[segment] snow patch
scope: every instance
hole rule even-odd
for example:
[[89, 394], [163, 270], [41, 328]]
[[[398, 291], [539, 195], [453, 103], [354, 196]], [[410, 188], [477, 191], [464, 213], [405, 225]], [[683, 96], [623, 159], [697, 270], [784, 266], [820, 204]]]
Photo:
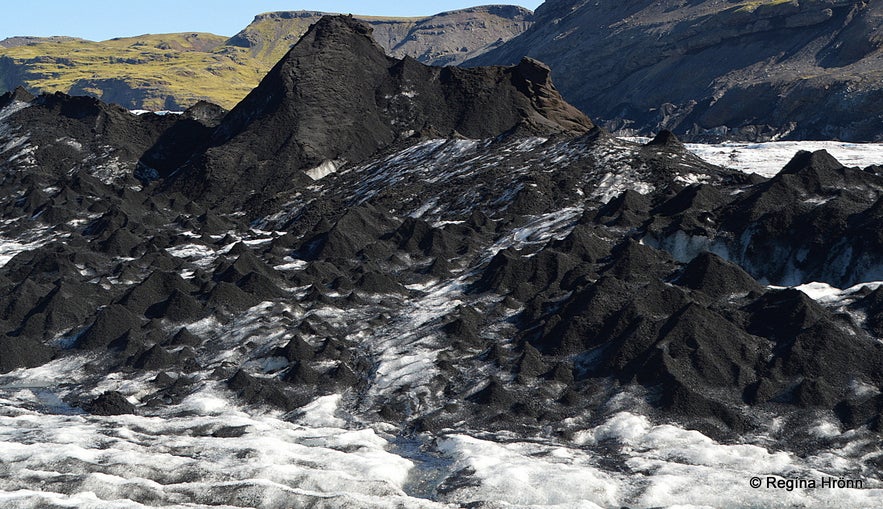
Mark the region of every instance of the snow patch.
[[0, 267], [5, 266], [16, 254], [38, 248], [46, 242], [44, 241], [37, 241], [29, 243], [20, 242], [19, 240], [8, 239], [0, 237]]
[[650, 184], [642, 181], [632, 175], [619, 173], [607, 172], [602, 178], [591, 195], [603, 203], [607, 203], [627, 190], [631, 189], [641, 194], [651, 194], [655, 188]]
[[166, 248], [166, 252], [171, 255], [176, 257], [185, 259], [200, 267], [209, 267], [214, 261], [217, 256], [217, 254], [213, 248], [204, 245], [203, 244], [183, 244]]
[[184, 113], [184, 111], [170, 110], [161, 110], [157, 111], [140, 109], [136, 109], [128, 111], [131, 113], [137, 115], [143, 115], [149, 113], [151, 113], [162, 116], [167, 115], [180, 115]]
[[866, 288], [871, 291], [875, 290], [883, 285], [883, 281], [862, 283], [846, 289], [840, 289], [823, 282], [812, 282], [793, 287], [801, 291], [812, 299], [824, 305], [834, 306], [843, 304], [845, 300]]
[[591, 457], [573, 450], [523, 442], [505, 444], [488, 441], [465, 435], [451, 435], [439, 440], [438, 448], [442, 454], [453, 459], [452, 469], [455, 473], [447, 481], [456, 485], [457, 472], [474, 472], [470, 477], [475, 486], [470, 489], [455, 490], [447, 500], [461, 505], [478, 500], [495, 501], [512, 507], [567, 507], [591, 509], [620, 506], [618, 483], [609, 475], [593, 466]]
[[304, 171], [305, 174], [315, 181], [337, 172], [345, 163], [344, 161], [331, 160], [327, 160], [315, 167]]

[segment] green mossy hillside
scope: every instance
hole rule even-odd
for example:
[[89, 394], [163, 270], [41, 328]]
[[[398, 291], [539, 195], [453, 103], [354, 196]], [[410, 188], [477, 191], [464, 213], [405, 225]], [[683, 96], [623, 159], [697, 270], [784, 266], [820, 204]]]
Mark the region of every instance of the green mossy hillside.
[[79, 40], [35, 42], [0, 50], [0, 84], [5, 90], [21, 84], [33, 91], [44, 92], [62, 91], [68, 93], [93, 95], [109, 102], [117, 102], [132, 108], [155, 109], [176, 109], [185, 107], [201, 99], [208, 100], [230, 108], [252, 89], [267, 70], [268, 63], [252, 57], [245, 49], [226, 45], [227, 37], [204, 33], [145, 35], [98, 42]]

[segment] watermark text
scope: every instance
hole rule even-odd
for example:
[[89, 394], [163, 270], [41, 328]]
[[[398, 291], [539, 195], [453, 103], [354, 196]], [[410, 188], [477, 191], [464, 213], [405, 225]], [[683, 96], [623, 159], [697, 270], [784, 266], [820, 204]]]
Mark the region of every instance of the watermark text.
[[762, 477], [756, 476], [749, 479], [749, 484], [752, 488], [759, 489], [772, 489], [777, 490], [792, 491], [796, 489], [864, 489], [864, 482], [860, 479], [850, 479], [824, 476], [818, 479], [810, 478], [797, 478], [791, 479], [774, 476], [766, 476]]

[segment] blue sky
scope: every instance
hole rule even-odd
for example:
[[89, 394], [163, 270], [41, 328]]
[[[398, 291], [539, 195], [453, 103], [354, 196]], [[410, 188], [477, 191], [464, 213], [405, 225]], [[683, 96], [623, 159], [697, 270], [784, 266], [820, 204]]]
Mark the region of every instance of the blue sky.
[[[313, 10], [370, 15], [418, 16], [488, 3], [506, 3], [505, 1], [473, 2], [466, 0], [428, 0], [421, 2], [407, 2], [399, 0], [357, 1], [338, 0], [324, 1], [238, 0], [44, 0], [31, 2], [4, 2], [0, 10], [0, 39], [20, 35], [46, 36], [55, 35], [66, 35], [98, 40], [149, 33], [162, 33], [190, 31], [215, 33], [221, 35], [233, 35], [247, 25], [257, 13], [284, 10]], [[542, 0], [519, 0], [511, 2], [534, 10]]]

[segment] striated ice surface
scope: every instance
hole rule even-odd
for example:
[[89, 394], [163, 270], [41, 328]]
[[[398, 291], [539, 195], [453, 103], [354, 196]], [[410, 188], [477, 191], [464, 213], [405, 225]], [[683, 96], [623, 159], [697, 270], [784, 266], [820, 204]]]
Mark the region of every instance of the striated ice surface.
[[[855, 459], [849, 456], [850, 446], [805, 458], [753, 444], [724, 444], [672, 424], [654, 424], [648, 417], [628, 412], [619, 412], [600, 424], [576, 433], [570, 442], [531, 440], [503, 435], [474, 435], [464, 430], [407, 438], [419, 445], [407, 448], [391, 426], [359, 424], [337, 411], [341, 395], [322, 396], [293, 416], [240, 407], [224, 389], [209, 385], [177, 404], [151, 415], [101, 417], [82, 414], [60, 402], [65, 388], [43, 368], [16, 371], [0, 381], [0, 507], [301, 507], [455, 508], [482, 501], [503, 508], [734, 507], [780, 507], [837, 508], [876, 507], [883, 493], [880, 481], [865, 478], [863, 489], [751, 489], [750, 477], [782, 479], [862, 478]], [[81, 366], [71, 361], [51, 367], [74, 379], [81, 374]], [[820, 424], [820, 433], [841, 435], [835, 424]], [[136, 385], [127, 389], [137, 395]]]

